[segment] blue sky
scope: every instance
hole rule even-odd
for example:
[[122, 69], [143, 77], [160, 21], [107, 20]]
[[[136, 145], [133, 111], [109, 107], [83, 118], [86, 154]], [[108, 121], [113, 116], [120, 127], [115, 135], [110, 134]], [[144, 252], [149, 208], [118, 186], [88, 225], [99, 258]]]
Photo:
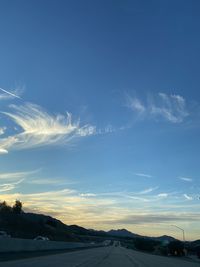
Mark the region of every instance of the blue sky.
[[199, 133], [200, 109], [199, 72], [200, 20], [199, 16], [200, 4], [196, 1], [38, 1], [20, 1], [1, 1], [0, 6], [0, 89], [0, 160], [1, 200], [12, 202], [17, 198], [21, 199], [27, 211], [41, 212], [55, 216], [68, 224], [76, 224], [95, 229], [125, 228], [141, 234], [155, 235], [168, 234], [181, 238], [181, 233], [170, 225], [175, 224], [185, 229], [187, 239], [199, 239], [199, 169], [200, 148]]

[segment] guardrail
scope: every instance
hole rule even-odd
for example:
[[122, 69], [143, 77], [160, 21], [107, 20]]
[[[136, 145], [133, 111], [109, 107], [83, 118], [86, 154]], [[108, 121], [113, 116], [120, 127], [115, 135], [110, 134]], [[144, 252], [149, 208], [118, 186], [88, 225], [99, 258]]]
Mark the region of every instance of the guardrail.
[[38, 251], [53, 250], [72, 249], [79, 248], [94, 247], [98, 245], [96, 245], [87, 243], [69, 242], [50, 241], [36, 240], [25, 239], [11, 238], [0, 238], [0, 252], [10, 252], [29, 251]]

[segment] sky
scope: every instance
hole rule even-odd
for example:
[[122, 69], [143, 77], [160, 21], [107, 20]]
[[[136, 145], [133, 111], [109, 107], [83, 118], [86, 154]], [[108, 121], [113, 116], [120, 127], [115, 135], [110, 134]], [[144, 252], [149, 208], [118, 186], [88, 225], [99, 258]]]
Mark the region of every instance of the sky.
[[53, 216], [68, 224], [77, 224], [87, 228], [106, 230], [124, 228], [142, 235], [157, 236], [165, 234], [182, 239], [182, 232], [175, 225], [184, 229], [187, 240], [200, 239], [199, 223], [200, 215], [200, 171], [199, 167], [200, 151], [200, 74], [200, 32], [200, 1], [122, 0], [51, 1], [1, 0], [0, 5], [0, 200], [12, 203], [17, 199], [22, 200], [25, 211], [43, 213]]

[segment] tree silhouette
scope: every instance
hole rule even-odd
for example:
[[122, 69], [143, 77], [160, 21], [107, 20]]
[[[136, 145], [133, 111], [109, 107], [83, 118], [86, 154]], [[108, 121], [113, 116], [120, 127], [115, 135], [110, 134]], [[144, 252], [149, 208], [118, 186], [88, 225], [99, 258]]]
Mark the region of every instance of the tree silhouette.
[[16, 200], [14, 205], [13, 206], [12, 211], [13, 209], [13, 213], [17, 214], [21, 214], [22, 210], [22, 202], [18, 200]]
[[7, 201], [2, 201], [4, 202], [0, 202], [0, 213], [3, 214], [7, 214], [12, 212], [12, 208], [5, 202]]

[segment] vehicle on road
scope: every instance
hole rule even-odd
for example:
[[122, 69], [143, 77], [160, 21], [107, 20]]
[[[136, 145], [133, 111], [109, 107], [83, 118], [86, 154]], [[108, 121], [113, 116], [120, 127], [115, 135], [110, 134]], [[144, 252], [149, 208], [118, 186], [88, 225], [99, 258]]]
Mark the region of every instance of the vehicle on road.
[[38, 236], [33, 239], [35, 240], [40, 240], [45, 241], [49, 241], [49, 238], [47, 237], [42, 236]]
[[10, 238], [12, 236], [6, 233], [8, 232], [4, 231], [0, 231], [0, 238]]

